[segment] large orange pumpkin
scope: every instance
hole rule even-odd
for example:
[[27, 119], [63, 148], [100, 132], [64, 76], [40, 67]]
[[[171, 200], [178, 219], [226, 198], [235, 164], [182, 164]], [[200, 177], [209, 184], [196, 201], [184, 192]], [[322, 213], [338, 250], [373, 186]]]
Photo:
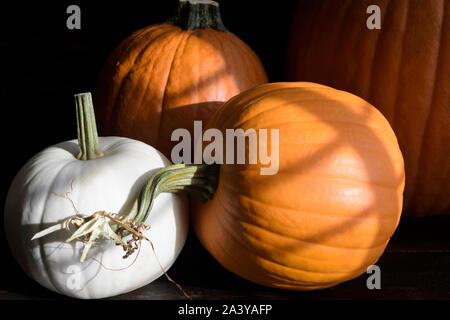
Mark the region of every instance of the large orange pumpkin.
[[262, 285], [295, 290], [309, 290], [330, 287], [364, 273], [369, 265], [374, 264], [382, 254], [400, 219], [404, 181], [403, 159], [394, 133], [388, 122], [377, 109], [355, 95], [313, 83], [272, 83], [248, 90], [231, 99], [214, 114], [206, 128], [217, 128], [225, 135], [226, 129], [279, 129], [279, 171], [273, 175], [260, 175], [261, 164], [221, 164], [217, 189], [212, 199], [204, 203], [194, 202], [192, 215], [194, 229], [204, 247], [227, 269], [244, 278]]
[[170, 158], [171, 143], [171, 133], [178, 128], [186, 128], [192, 132], [194, 120], [207, 121], [217, 108], [230, 98], [244, 90], [267, 82], [267, 77], [258, 57], [244, 42], [226, 29], [221, 21], [218, 4], [214, 1], [180, 0], [177, 12], [169, 22], [146, 27], [134, 33], [117, 47], [107, 61], [99, 78], [95, 94], [97, 118], [101, 125], [104, 135], [118, 135], [141, 140], [157, 148]]
[[[313, 81], [351, 92], [365, 99], [377, 107], [390, 122], [398, 138], [405, 160], [406, 179], [404, 213], [411, 216], [424, 216], [450, 213], [450, 6], [450, 2], [445, 0], [341, 0], [301, 0], [292, 28], [288, 69], [290, 81]], [[366, 26], [366, 21], [373, 12], [365, 13], [370, 5], [378, 5], [381, 13], [381, 29], [370, 30]]]

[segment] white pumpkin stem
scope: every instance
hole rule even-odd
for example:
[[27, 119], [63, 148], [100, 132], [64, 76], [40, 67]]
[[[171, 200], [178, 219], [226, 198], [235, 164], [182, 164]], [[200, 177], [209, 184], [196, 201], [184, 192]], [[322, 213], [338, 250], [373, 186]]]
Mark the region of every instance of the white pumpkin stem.
[[92, 93], [81, 93], [75, 95], [75, 99], [77, 119], [77, 128], [78, 140], [80, 148], [80, 152], [77, 157], [79, 160], [91, 160], [99, 158], [104, 155], [98, 144], [98, 134], [95, 120], [95, 116], [91, 94]]

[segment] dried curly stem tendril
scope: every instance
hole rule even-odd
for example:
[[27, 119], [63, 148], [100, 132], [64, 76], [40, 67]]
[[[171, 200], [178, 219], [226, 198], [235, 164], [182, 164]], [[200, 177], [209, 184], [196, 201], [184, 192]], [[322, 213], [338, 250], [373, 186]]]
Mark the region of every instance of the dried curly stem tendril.
[[56, 231], [63, 229], [70, 231], [70, 225], [73, 225], [79, 228], [65, 241], [70, 242], [76, 239], [85, 242], [85, 246], [79, 262], [84, 262], [88, 252], [95, 240], [101, 238], [114, 240], [126, 250], [130, 248], [122, 239], [119, 235], [114, 232], [109, 224], [109, 220], [119, 224], [131, 232], [136, 236], [142, 238], [142, 234], [118, 220], [111, 215], [103, 211], [99, 211], [88, 217], [84, 218], [77, 216], [71, 217], [59, 224], [52, 226], [37, 233], [33, 236], [31, 240], [37, 239]]
[[[157, 256], [153, 243], [145, 236], [140, 231], [140, 229], [147, 229], [150, 227], [141, 223], [137, 224], [132, 221], [121, 218], [128, 221], [125, 223], [119, 219], [122, 217], [114, 217], [117, 215], [107, 213], [104, 211], [98, 211], [86, 218], [82, 218], [77, 216], [71, 217], [60, 223], [43, 230], [35, 234], [32, 238], [32, 240], [40, 238], [51, 233], [62, 229], [66, 229], [70, 231], [69, 227], [71, 223], [79, 228], [65, 241], [68, 242], [78, 239], [86, 243], [83, 252], [79, 262], [84, 262], [88, 252], [96, 239], [102, 238], [115, 240], [117, 244], [122, 245], [127, 254], [122, 258], [128, 258], [138, 247], [137, 241], [145, 240], [149, 242], [158, 264], [167, 279], [176, 286], [183, 294], [187, 298], [191, 300], [191, 297], [184, 291], [182, 287], [171, 278], [164, 269]], [[118, 234], [113, 231], [108, 221], [112, 221], [132, 234], [132, 239], [125, 243]]]
[[59, 224], [57, 224], [41, 231], [35, 234], [31, 239], [32, 240], [40, 238], [46, 235], [59, 230], [64, 229], [70, 231], [70, 224], [72, 224], [77, 227], [79, 227], [84, 223], [84, 219], [80, 217], [76, 216], [75, 217], [71, 217]]

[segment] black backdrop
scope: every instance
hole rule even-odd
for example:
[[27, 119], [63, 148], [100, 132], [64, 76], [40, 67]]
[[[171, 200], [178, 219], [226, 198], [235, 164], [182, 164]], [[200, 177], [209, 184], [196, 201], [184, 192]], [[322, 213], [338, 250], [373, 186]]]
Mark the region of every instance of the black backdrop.
[[[24, 2], [2, 3], [0, 9], [0, 52], [1, 56], [0, 89], [2, 152], [3, 163], [0, 204], [2, 211], [9, 186], [14, 176], [29, 158], [46, 147], [59, 142], [76, 138], [75, 109], [73, 99], [73, 94], [94, 90], [94, 84], [107, 55], [128, 35], [139, 28], [164, 21], [171, 15], [176, 4], [176, 0], [142, 1], [128, 0], [123, 2], [96, 1]], [[297, 1], [259, 1], [220, 1], [222, 19], [227, 28], [248, 44], [259, 56], [271, 81], [283, 81], [285, 77], [285, 60], [290, 25]], [[0, 222], [1, 272], [9, 276], [0, 277], [0, 290], [33, 296], [58, 297], [40, 287], [26, 276], [12, 258], [4, 236], [2, 215]], [[67, 15], [66, 10], [71, 3], [81, 7], [81, 30], [69, 30], [66, 26]], [[195, 261], [195, 255], [205, 255], [194, 243], [181, 258]], [[177, 275], [182, 278], [188, 270]], [[204, 266], [202, 273], [209, 268]], [[216, 266], [210, 260], [211, 267]]]

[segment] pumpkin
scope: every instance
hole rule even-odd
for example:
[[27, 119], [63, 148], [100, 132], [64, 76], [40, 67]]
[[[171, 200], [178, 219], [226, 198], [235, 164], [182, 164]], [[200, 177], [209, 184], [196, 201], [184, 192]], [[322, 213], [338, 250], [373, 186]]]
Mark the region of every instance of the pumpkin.
[[[145, 182], [156, 169], [169, 165], [170, 161], [154, 148], [139, 141], [121, 137], [97, 137], [91, 99], [89, 94], [76, 95], [79, 140], [66, 141], [47, 148], [31, 158], [14, 178], [6, 199], [4, 222], [7, 239], [14, 256], [26, 273], [44, 287], [67, 296], [86, 299], [110, 297], [142, 287], [160, 276], [173, 264], [184, 245], [189, 224], [186, 202], [180, 195], [165, 194], [155, 202], [150, 216], [145, 221], [151, 228], [142, 232], [153, 243], [154, 249], [147, 241], [141, 244], [139, 252], [125, 260], [123, 249], [112, 242], [100, 239], [89, 251], [83, 264], [80, 260], [86, 248], [81, 241], [64, 242], [71, 234], [62, 230], [32, 241], [32, 236], [49, 228], [55, 230], [67, 219], [76, 215], [76, 222], [95, 212], [102, 211], [124, 215], [136, 213], [136, 196]], [[127, 242], [132, 238], [129, 234], [123, 241]], [[103, 224], [104, 230], [108, 231], [108, 224]]]
[[[411, 1], [355, 0], [335, 1], [331, 0], [301, 0], [292, 26], [288, 62], [288, 79], [292, 81], [313, 81], [351, 92], [363, 98], [378, 108], [389, 121], [396, 134], [405, 159], [406, 180], [404, 214], [409, 216], [420, 217], [450, 213], [450, 163], [448, 155], [450, 151], [450, 7], [449, 1], [441, 0], [434, 1], [422, 0]], [[365, 24], [374, 12], [365, 13], [370, 5], [378, 5], [381, 13], [381, 29], [368, 29]]]
[[194, 120], [207, 121], [217, 108], [230, 98], [242, 91], [260, 84], [267, 82], [267, 76], [257, 55], [241, 40], [226, 29], [221, 20], [218, 2], [206, 0], [180, 0], [176, 14], [167, 22], [142, 28], [123, 41], [112, 53], [100, 74], [94, 99], [98, 108], [97, 114], [104, 135], [118, 135], [143, 141], [155, 147], [168, 157], [175, 142], [171, 142], [171, 135], [174, 129], [185, 128], [192, 132]]
[[[205, 164], [198, 166], [199, 177], [218, 175], [218, 180], [196, 182], [192, 179], [191, 185], [216, 188], [212, 198], [205, 202], [193, 201], [191, 216], [194, 229], [201, 243], [222, 266], [243, 278], [265, 286], [296, 290], [311, 290], [330, 287], [359, 276], [381, 256], [400, 219], [404, 181], [403, 157], [391, 126], [380, 112], [364, 100], [352, 94], [314, 83], [299, 82], [265, 84], [246, 91], [231, 99], [214, 114], [204, 131], [217, 128], [225, 137], [227, 129], [278, 129], [278, 171], [274, 174], [261, 174], [261, 169], [268, 166], [259, 159], [257, 164], [243, 163]], [[164, 179], [185, 187], [182, 169], [167, 167]], [[218, 167], [217, 172], [206, 173], [204, 166]], [[269, 150], [273, 141], [268, 138]], [[231, 152], [228, 148], [223, 153]]]

